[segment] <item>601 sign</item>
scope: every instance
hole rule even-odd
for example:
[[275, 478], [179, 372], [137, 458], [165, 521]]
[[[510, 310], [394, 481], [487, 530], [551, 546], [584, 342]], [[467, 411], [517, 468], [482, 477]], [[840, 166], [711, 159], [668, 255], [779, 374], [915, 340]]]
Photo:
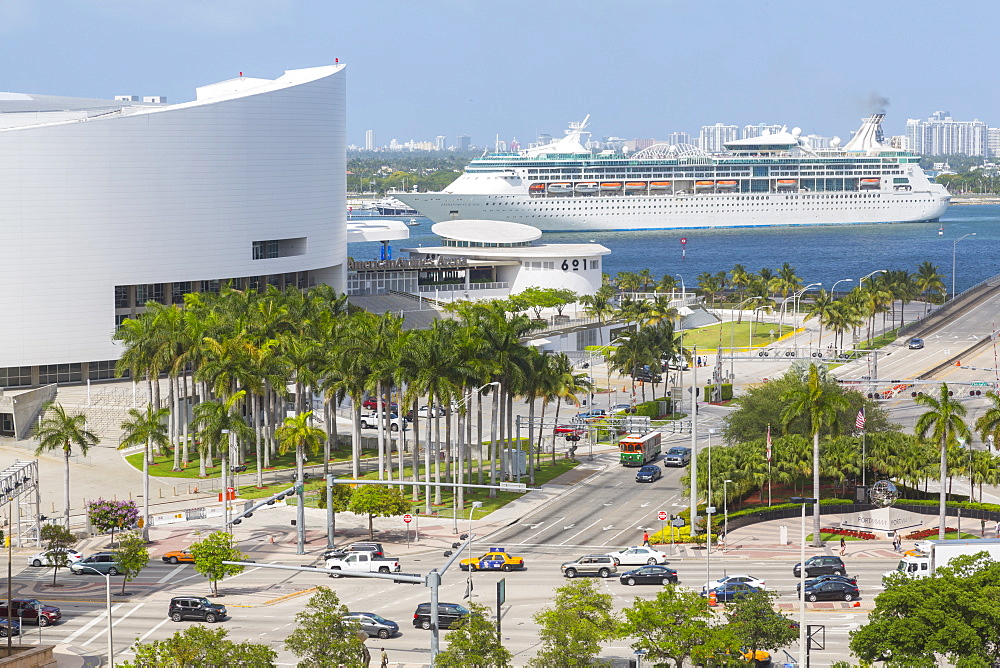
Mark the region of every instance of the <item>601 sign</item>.
[[563, 260], [560, 268], [564, 271], [570, 271], [568, 270], [578, 271], [586, 268], [586, 260], [580, 259], [575, 259], [571, 260]]

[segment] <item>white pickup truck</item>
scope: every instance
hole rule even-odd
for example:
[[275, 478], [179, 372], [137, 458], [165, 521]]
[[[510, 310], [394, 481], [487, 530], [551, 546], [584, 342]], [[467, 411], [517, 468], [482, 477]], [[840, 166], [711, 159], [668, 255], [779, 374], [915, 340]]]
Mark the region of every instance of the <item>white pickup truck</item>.
[[[400, 572], [401, 566], [397, 559], [386, 557], [375, 557], [368, 553], [359, 552], [349, 554], [341, 559], [331, 558], [326, 561], [326, 568], [336, 571], [365, 572], [376, 572], [381, 573]], [[338, 572], [330, 573], [330, 577], [342, 577]]]
[[[362, 411], [360, 418], [360, 425], [362, 429], [378, 428], [380, 417], [376, 411]], [[389, 430], [393, 432], [399, 431], [401, 426], [404, 431], [408, 429], [408, 422], [404, 419], [399, 417], [394, 413], [389, 413]], [[384, 420], [386, 416], [382, 415], [380, 419]]]

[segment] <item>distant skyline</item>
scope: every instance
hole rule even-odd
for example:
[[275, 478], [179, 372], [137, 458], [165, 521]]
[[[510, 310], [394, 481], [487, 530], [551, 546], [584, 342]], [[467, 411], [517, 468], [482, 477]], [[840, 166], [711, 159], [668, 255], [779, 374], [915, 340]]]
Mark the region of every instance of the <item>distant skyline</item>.
[[451, 146], [458, 135], [468, 135], [476, 146], [491, 145], [496, 134], [525, 146], [539, 134], [561, 135], [568, 122], [590, 114], [593, 137], [662, 138], [677, 131], [695, 134], [702, 125], [775, 123], [801, 127], [805, 134], [848, 137], [864, 115], [884, 107], [886, 135], [904, 134], [907, 118], [924, 118], [944, 108], [956, 119], [1000, 125], [1000, 92], [988, 74], [1000, 4], [977, 0], [947, 6], [924, 0], [844, 1], [836, 3], [722, 0], [712, 3], [636, 0], [592, 4], [568, 1], [483, 3], [460, 0], [379, 0], [369, 3], [335, 3], [306, 0], [0, 0], [0, 51], [7, 66], [0, 80], [1, 91], [106, 98], [119, 94], [165, 95], [170, 103], [193, 99], [195, 87], [238, 76], [274, 78], [285, 70], [333, 63], [336, 57], [348, 65], [348, 143], [364, 147], [366, 130], [375, 129], [379, 142], [434, 141], [441, 134]]

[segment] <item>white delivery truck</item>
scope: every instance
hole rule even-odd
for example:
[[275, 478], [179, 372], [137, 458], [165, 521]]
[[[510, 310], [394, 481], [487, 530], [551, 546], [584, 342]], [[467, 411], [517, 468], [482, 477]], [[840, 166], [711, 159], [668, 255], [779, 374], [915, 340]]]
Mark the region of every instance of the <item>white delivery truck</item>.
[[920, 578], [933, 576], [937, 568], [948, 565], [952, 559], [960, 555], [972, 555], [981, 552], [986, 552], [992, 559], [1000, 561], [1000, 539], [970, 539], [966, 540], [933, 540], [921, 541], [919, 546], [924, 554], [908, 555], [903, 557], [895, 570], [886, 572], [883, 577], [883, 581], [892, 574], [903, 573], [912, 578]]

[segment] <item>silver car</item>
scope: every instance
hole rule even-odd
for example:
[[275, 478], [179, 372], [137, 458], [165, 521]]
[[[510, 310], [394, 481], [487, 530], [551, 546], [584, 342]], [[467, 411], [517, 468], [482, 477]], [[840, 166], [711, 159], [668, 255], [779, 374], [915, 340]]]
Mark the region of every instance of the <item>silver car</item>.
[[376, 636], [381, 639], [387, 639], [392, 637], [399, 632], [399, 625], [395, 622], [388, 620], [374, 613], [360, 612], [350, 612], [344, 617], [347, 619], [352, 619], [358, 622], [362, 631], [366, 632], [370, 636]]

